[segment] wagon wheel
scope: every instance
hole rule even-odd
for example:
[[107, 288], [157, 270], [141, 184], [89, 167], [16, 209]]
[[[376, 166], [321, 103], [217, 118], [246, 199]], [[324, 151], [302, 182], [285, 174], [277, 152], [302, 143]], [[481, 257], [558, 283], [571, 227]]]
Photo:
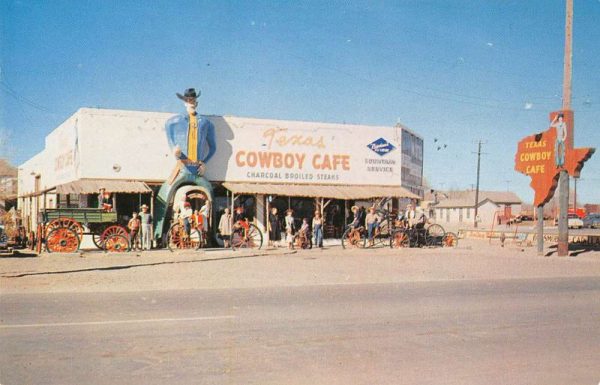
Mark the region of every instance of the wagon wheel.
[[365, 248], [366, 239], [361, 235], [363, 231], [349, 227], [342, 236], [342, 246], [344, 249], [349, 248]]
[[101, 234], [92, 233], [92, 239], [94, 244], [97, 248], [102, 250], [104, 249], [103, 244], [101, 240]]
[[456, 247], [458, 243], [458, 237], [455, 233], [451, 232], [447, 232], [443, 237], [442, 242], [443, 247]]
[[243, 248], [248, 248], [261, 249], [263, 242], [263, 236], [261, 231], [253, 224], [249, 224], [248, 229], [241, 227], [237, 229], [232, 234], [232, 246], [234, 249]]
[[435, 245], [442, 246], [442, 240], [445, 234], [443, 227], [437, 224], [431, 224], [427, 229], [425, 240], [426, 246], [437, 246]]
[[390, 238], [390, 247], [393, 248], [402, 248], [409, 247], [410, 243], [410, 240], [408, 232], [404, 230], [398, 230], [394, 232]]
[[71, 218], [65, 217], [60, 217], [51, 221], [46, 225], [45, 232], [46, 235], [49, 235], [52, 230], [59, 228], [68, 228], [72, 230], [77, 233], [78, 237], [81, 239], [83, 235], [84, 230], [82, 225], [77, 221]]
[[201, 236], [199, 232], [196, 228], [191, 228], [189, 236], [186, 234], [184, 226], [183, 226], [178, 223], [176, 223], [171, 226], [167, 235], [167, 245], [169, 250], [173, 251], [177, 249], [196, 249], [201, 247], [202, 241]]
[[100, 236], [99, 244], [103, 249], [104, 247], [104, 242], [109, 238], [114, 235], [119, 235], [123, 236], [127, 239], [129, 239], [129, 235], [125, 227], [118, 225], [113, 225], [108, 227], [103, 231], [102, 232]]
[[129, 251], [129, 241], [127, 237], [123, 235], [119, 234], [111, 234], [103, 241], [104, 250], [108, 252], [120, 252]]
[[65, 227], [57, 228], [51, 231], [48, 235], [46, 239], [46, 247], [48, 252], [60, 252], [69, 253], [76, 252], [79, 248], [80, 243], [80, 239], [76, 232], [72, 229]]

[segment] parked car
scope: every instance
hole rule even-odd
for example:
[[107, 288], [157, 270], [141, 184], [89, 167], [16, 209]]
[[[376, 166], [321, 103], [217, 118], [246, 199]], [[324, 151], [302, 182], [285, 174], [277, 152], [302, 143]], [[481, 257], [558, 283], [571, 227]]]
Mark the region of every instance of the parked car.
[[[568, 214], [567, 221], [568, 219], [568, 227], [570, 228], [579, 229], [583, 228], [583, 221], [575, 214]], [[554, 218], [554, 225], [557, 226], [558, 224], [558, 218]]]
[[583, 220], [583, 226], [587, 228], [600, 228], [600, 214], [588, 214]]

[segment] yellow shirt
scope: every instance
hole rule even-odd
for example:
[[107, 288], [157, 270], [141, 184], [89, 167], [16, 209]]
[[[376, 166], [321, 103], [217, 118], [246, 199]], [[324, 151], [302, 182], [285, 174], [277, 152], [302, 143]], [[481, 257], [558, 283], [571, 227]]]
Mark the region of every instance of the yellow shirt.
[[190, 114], [189, 117], [188, 146], [188, 151], [187, 158], [193, 161], [197, 161], [197, 153], [198, 131], [198, 127], [197, 116]]

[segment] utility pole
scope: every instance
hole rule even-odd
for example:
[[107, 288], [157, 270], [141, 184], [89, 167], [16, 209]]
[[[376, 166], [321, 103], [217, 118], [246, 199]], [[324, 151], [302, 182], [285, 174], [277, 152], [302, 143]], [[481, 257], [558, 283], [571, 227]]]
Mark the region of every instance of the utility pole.
[[479, 140], [478, 145], [478, 149], [477, 154], [478, 158], [477, 163], [477, 176], [476, 183], [475, 198], [474, 219], [474, 227], [477, 228], [478, 226], [478, 210], [479, 194], [480, 172], [480, 168], [481, 150], [482, 142], [483, 141]]
[[[563, 88], [563, 100], [562, 106], [563, 110], [570, 110], [571, 104], [571, 89], [572, 67], [572, 35], [573, 13], [573, 0], [566, 0], [565, 40]], [[558, 240], [557, 251], [558, 256], [568, 256], [568, 219], [567, 215], [569, 203], [569, 176], [567, 170], [561, 170], [559, 181], [559, 205]], [[566, 140], [574, 146], [574, 128], [570, 131], [571, 137]], [[565, 143], [566, 147], [569, 144]]]

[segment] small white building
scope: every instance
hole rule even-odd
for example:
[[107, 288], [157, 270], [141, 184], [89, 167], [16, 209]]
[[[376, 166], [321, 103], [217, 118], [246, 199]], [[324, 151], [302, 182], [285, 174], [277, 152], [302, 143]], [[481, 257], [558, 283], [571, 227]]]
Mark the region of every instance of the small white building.
[[[437, 223], [464, 226], [473, 226], [475, 218], [475, 191], [454, 191], [445, 193], [439, 192], [436, 194], [438, 202], [432, 205], [434, 215]], [[513, 192], [484, 191], [479, 191], [477, 210], [480, 225], [484, 227], [490, 227], [499, 223], [505, 224], [507, 220], [520, 214], [522, 203], [521, 199]]]

